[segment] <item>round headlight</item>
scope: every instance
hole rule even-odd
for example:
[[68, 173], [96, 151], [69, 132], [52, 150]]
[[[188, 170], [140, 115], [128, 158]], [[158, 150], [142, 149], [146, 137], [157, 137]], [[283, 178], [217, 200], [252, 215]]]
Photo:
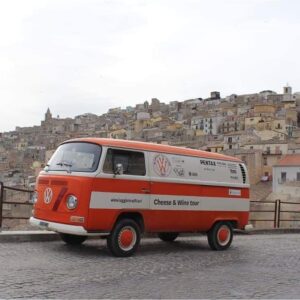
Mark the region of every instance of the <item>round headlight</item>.
[[78, 201], [77, 197], [73, 195], [69, 195], [67, 198], [67, 203], [66, 201], [68, 209], [72, 209], [71, 210], [76, 208], [78, 203]]
[[32, 195], [30, 201], [31, 203], [35, 204], [37, 202], [38, 198], [38, 193], [36, 190]]

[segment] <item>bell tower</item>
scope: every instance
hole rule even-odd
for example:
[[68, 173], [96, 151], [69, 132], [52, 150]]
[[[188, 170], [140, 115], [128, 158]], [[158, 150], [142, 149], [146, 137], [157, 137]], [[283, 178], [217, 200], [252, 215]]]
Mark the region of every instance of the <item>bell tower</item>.
[[46, 113], [45, 116], [45, 121], [50, 121], [52, 119], [52, 115], [49, 108], [48, 108]]
[[284, 94], [288, 94], [291, 95], [292, 93], [292, 87], [287, 84], [284, 88]]

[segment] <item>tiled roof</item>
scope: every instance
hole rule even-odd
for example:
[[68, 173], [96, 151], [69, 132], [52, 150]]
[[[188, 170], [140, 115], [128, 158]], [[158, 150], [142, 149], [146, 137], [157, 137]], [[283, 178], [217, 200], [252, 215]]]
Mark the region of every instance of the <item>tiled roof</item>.
[[283, 157], [283, 158], [279, 160], [275, 166], [300, 166], [300, 154], [290, 154], [292, 155], [287, 155]]

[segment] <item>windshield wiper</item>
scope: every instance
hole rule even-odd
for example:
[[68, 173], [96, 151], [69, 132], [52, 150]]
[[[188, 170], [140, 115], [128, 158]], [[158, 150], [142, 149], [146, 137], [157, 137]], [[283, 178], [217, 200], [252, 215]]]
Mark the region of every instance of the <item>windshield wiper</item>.
[[70, 173], [71, 173], [71, 169], [72, 165], [71, 163], [65, 162], [61, 161], [63, 162], [56, 163], [58, 164], [55, 164], [62, 167], [63, 166], [69, 167], [68, 168], [67, 172]]
[[61, 163], [57, 163], [56, 165], [63, 166], [72, 167], [72, 164], [71, 164], [64, 162], [59, 162]]

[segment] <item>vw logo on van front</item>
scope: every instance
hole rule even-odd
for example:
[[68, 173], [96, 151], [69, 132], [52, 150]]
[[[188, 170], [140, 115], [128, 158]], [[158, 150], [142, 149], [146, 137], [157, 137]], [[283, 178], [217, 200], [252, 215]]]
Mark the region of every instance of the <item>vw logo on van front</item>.
[[51, 202], [53, 196], [53, 192], [51, 188], [49, 187], [45, 189], [44, 194], [44, 201], [47, 205], [48, 204]]

